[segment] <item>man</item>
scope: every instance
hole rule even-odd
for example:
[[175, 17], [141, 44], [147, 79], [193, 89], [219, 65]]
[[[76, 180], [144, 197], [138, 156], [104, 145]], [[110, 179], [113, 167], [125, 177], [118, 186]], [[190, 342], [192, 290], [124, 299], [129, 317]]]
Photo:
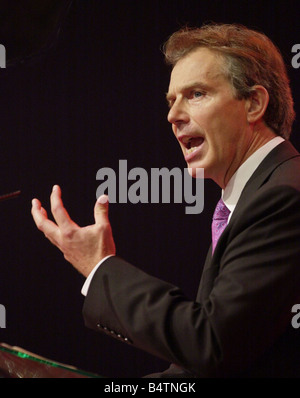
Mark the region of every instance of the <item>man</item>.
[[300, 376], [300, 362], [296, 347], [299, 332], [291, 326], [291, 307], [300, 300], [300, 210], [300, 156], [288, 141], [294, 117], [293, 102], [283, 61], [277, 49], [266, 36], [241, 26], [211, 24], [198, 29], [184, 29], [173, 34], [165, 45], [166, 60], [173, 66], [167, 98], [170, 107], [168, 119], [179, 142], [191, 174], [195, 176], [197, 168], [204, 168], [205, 177], [213, 179], [222, 189], [222, 200], [217, 206], [227, 218], [218, 229], [219, 240], [213, 235], [213, 244], [207, 256], [196, 300], [189, 301], [178, 288], [145, 273], [115, 255], [115, 246], [108, 218], [108, 202], [106, 196], [101, 196], [95, 206], [95, 224], [81, 229], [69, 217], [62, 204], [60, 187], [55, 186], [51, 198], [52, 212], [56, 223], [50, 221], [38, 200], [33, 200], [32, 214], [38, 227], [63, 253], [66, 259], [87, 278], [83, 291], [86, 296], [84, 307], [85, 322], [88, 327], [101, 331], [171, 362], [171, 367], [155, 377], [277, 377]]

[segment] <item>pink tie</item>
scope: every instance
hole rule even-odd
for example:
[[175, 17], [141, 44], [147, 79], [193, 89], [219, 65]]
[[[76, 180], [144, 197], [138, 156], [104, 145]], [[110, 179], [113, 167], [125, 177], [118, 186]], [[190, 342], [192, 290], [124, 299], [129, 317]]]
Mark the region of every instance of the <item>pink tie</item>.
[[222, 199], [220, 199], [218, 203], [214, 212], [212, 224], [212, 253], [213, 253], [219, 238], [221, 235], [227, 224], [228, 219], [230, 212], [229, 210], [224, 203]]

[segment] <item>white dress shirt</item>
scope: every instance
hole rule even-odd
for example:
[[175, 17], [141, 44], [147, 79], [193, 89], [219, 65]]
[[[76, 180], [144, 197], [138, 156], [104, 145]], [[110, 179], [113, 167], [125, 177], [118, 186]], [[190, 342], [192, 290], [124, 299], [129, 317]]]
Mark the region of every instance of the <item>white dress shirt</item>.
[[[282, 142], [285, 140], [281, 137], [277, 136], [261, 147], [255, 152], [242, 164], [231, 178], [228, 183], [226, 187], [222, 192], [222, 198], [225, 204], [230, 211], [228, 223], [230, 219], [241, 194], [243, 189], [250, 178], [259, 165], [268, 154], [273, 149]], [[99, 267], [105, 260], [112, 256], [107, 256], [98, 263], [93, 269], [87, 278], [82, 288], [81, 293], [86, 296], [92, 279], [95, 273]]]
[[269, 153], [272, 150], [284, 140], [282, 137], [278, 136], [271, 140], [261, 147], [248, 158], [238, 169], [231, 178], [228, 183], [224, 190], [222, 190], [222, 197], [223, 201], [227, 207], [230, 211], [228, 223], [230, 219], [242, 192], [246, 184], [259, 165]]

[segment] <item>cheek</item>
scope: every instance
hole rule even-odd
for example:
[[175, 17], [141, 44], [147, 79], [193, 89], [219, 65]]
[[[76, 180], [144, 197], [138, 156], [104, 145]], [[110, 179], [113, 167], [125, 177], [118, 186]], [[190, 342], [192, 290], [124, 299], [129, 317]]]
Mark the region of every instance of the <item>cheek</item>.
[[223, 119], [226, 114], [221, 106], [211, 105], [200, 106], [202, 108], [193, 111], [191, 118], [205, 134], [209, 135], [213, 134], [214, 131], [218, 131], [224, 123]]
[[210, 123], [208, 129], [208, 135], [211, 140], [221, 147], [225, 147], [229, 145], [236, 144], [242, 136], [241, 132], [245, 123], [242, 113], [237, 108], [233, 109], [231, 107], [223, 109], [218, 114], [211, 118]]
[[215, 118], [212, 122], [207, 132], [206, 137], [207, 150], [207, 154], [211, 160], [224, 162], [227, 157], [231, 157], [233, 151], [234, 153], [237, 141], [236, 133], [234, 135], [235, 128], [223, 119]]

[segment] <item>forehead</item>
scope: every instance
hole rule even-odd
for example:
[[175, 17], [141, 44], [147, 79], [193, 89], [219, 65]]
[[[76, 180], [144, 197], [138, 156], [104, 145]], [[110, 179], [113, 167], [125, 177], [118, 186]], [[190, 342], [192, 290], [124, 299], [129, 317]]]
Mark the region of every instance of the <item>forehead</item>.
[[218, 54], [206, 48], [197, 48], [185, 56], [177, 62], [172, 71], [170, 81], [169, 91], [171, 90], [180, 89], [180, 87], [188, 86], [192, 82], [214, 83], [216, 80], [225, 79], [224, 70], [224, 58]]

